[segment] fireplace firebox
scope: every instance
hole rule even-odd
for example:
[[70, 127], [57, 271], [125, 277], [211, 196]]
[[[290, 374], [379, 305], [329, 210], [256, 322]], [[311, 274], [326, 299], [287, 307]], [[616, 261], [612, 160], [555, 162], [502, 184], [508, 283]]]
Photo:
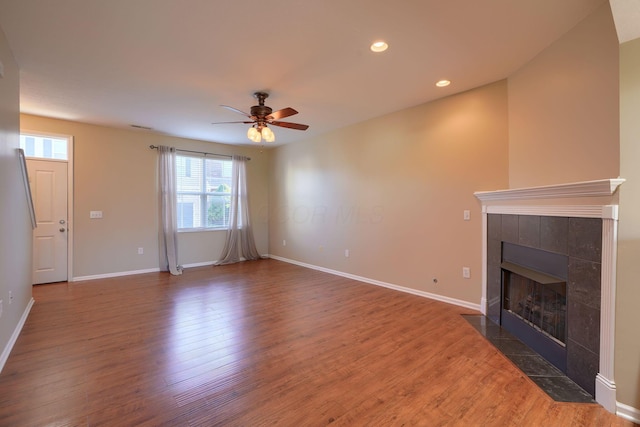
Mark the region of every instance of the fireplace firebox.
[[504, 287], [503, 310], [514, 316], [546, 337], [561, 345], [566, 347], [566, 309], [567, 305], [566, 294], [566, 282], [552, 277], [550, 281], [545, 279], [534, 280], [514, 272], [514, 270], [521, 270], [516, 266], [505, 262], [503, 266], [504, 274]]
[[566, 338], [567, 322], [567, 307], [566, 282], [561, 279], [528, 269], [505, 261], [502, 265], [503, 277], [503, 290], [501, 324], [506, 329], [566, 374], [567, 366]]
[[567, 373], [567, 352], [566, 348], [567, 336], [567, 257], [562, 255], [524, 246], [503, 242], [502, 247], [502, 297], [500, 321], [502, 326], [562, 371]]

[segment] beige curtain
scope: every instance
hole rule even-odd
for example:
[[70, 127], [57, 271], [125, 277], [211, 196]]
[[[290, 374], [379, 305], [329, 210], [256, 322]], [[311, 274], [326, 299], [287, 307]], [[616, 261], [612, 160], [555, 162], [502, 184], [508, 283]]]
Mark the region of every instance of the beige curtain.
[[159, 158], [159, 178], [161, 214], [160, 220], [161, 224], [159, 238], [160, 270], [167, 271], [174, 275], [178, 275], [182, 274], [182, 266], [178, 266], [177, 227], [176, 188], [176, 155], [174, 147], [158, 146]]
[[246, 181], [246, 164], [249, 159], [243, 156], [233, 156], [232, 161], [232, 175], [230, 217], [229, 230], [228, 228], [225, 245], [216, 265], [229, 264], [245, 260], [255, 260], [261, 258], [256, 247], [249, 216], [249, 208], [248, 195]]

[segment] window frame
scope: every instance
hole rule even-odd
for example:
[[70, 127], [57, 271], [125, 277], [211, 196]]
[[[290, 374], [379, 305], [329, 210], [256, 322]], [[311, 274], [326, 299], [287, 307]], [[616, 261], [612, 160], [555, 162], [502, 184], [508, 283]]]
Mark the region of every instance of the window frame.
[[[225, 214], [224, 225], [219, 225], [207, 226], [208, 220], [208, 212], [210, 208], [210, 197], [231, 197], [231, 159], [213, 157], [194, 154], [188, 154], [176, 153], [176, 208], [178, 224], [177, 232], [181, 233], [209, 231], [225, 231], [229, 229], [229, 214]], [[209, 162], [220, 162], [223, 175], [221, 178], [228, 180], [224, 183], [229, 187], [229, 192], [219, 192], [207, 191], [208, 168], [206, 163]], [[180, 227], [181, 210], [180, 203], [189, 203], [180, 201], [181, 196], [197, 197], [200, 203], [193, 203], [192, 222], [195, 222], [199, 214], [201, 226], [193, 227]], [[200, 190], [180, 190], [181, 186], [180, 179], [182, 178], [191, 179], [195, 178], [191, 167], [194, 163], [200, 166], [202, 171], [199, 181]], [[180, 169], [179, 162], [184, 160], [184, 175], [181, 176], [179, 170]], [[228, 177], [224, 175], [225, 170], [228, 170]], [[199, 204], [199, 207], [194, 205]]]
[[[50, 161], [67, 162], [71, 162], [72, 150], [72, 137], [68, 135], [63, 135], [52, 133], [48, 133], [32, 131], [21, 131], [19, 136], [20, 142], [20, 148], [23, 148], [26, 158]], [[64, 141], [65, 149], [64, 153], [55, 150], [54, 141], [60, 142]], [[36, 140], [40, 140], [45, 146], [36, 147]], [[28, 139], [32, 139], [33, 146], [29, 150], [28, 143]], [[50, 142], [50, 146], [46, 148], [46, 141]], [[55, 153], [64, 154], [64, 157], [61, 157]], [[47, 148], [51, 151], [47, 156]], [[23, 138], [25, 143], [23, 147]]]

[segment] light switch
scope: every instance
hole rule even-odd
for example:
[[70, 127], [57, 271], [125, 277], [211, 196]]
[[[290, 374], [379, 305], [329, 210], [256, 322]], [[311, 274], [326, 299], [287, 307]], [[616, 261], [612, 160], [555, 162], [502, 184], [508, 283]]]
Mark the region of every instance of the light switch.
[[90, 218], [93, 219], [99, 219], [103, 218], [103, 214], [102, 211], [90, 211]]

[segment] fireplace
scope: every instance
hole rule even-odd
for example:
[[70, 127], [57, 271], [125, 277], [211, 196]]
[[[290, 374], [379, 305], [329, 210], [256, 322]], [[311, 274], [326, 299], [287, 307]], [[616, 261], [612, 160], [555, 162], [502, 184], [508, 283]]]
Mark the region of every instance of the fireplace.
[[[616, 387], [614, 376], [615, 288], [618, 211], [616, 191], [625, 179], [615, 178], [534, 187], [474, 192], [475, 196], [481, 201], [483, 214], [484, 264], [481, 310], [485, 317], [500, 324], [504, 305], [502, 300], [503, 280], [512, 280], [514, 272], [502, 266], [505, 261], [522, 266], [518, 261], [503, 260], [503, 246], [512, 244], [565, 256], [566, 276], [549, 273], [556, 278], [566, 278], [566, 316], [565, 321], [566, 375], [594, 396], [596, 401], [612, 412], [616, 411]], [[540, 271], [537, 267], [526, 266], [529, 270]]]

